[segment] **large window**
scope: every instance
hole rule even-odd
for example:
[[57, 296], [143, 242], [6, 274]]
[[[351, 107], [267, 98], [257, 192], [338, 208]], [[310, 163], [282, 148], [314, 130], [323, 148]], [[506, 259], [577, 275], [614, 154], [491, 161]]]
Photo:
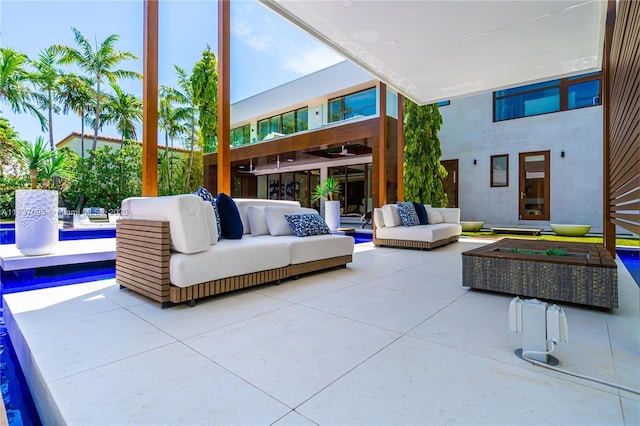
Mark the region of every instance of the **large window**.
[[258, 128], [259, 140], [271, 139], [280, 136], [306, 130], [308, 129], [308, 107], [304, 107], [299, 109], [258, 121]]
[[334, 122], [339, 121], [359, 116], [366, 116], [375, 115], [376, 111], [376, 88], [372, 88], [363, 91], [340, 97], [329, 100], [329, 113], [328, 122]]
[[494, 92], [494, 121], [500, 121], [530, 116], [591, 106], [600, 105], [601, 74], [597, 72], [564, 79], [558, 79]]
[[232, 147], [244, 145], [250, 143], [250, 125], [246, 125], [241, 127], [230, 130], [230, 144]]

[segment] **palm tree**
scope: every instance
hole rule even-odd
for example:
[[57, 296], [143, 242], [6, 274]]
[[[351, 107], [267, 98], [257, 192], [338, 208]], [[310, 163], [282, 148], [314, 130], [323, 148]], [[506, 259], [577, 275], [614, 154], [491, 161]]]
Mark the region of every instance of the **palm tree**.
[[186, 176], [185, 191], [188, 191], [188, 187], [193, 163], [194, 152], [194, 148], [196, 144], [196, 128], [198, 121], [198, 106], [195, 102], [193, 88], [191, 80], [192, 76], [188, 75], [186, 71], [177, 65], [173, 65], [178, 79], [178, 89], [174, 88], [167, 88], [167, 92], [166, 96], [174, 101], [179, 105], [176, 108], [176, 115], [185, 121], [190, 133], [190, 150], [189, 163]]
[[25, 67], [28, 65], [29, 60], [27, 56], [10, 48], [0, 48], [0, 101], [4, 102], [9, 104], [13, 112], [29, 112], [39, 120], [42, 130], [46, 130], [46, 119], [40, 112], [31, 102], [38, 99], [38, 95], [33, 92], [27, 84], [30, 80], [30, 75]]
[[20, 142], [19, 158], [29, 170], [32, 190], [37, 188], [37, 181], [38, 171], [44, 167], [46, 163], [51, 162], [56, 154], [52, 151], [47, 149], [43, 137], [38, 137], [33, 145], [25, 140]]
[[59, 109], [55, 102], [58, 98], [57, 92], [59, 87], [59, 83], [63, 74], [61, 69], [58, 67], [60, 54], [52, 46], [40, 51], [37, 61], [32, 61], [31, 64], [36, 70], [31, 75], [31, 79], [34, 85], [44, 93], [39, 100], [40, 106], [48, 111], [48, 125], [50, 149], [54, 151], [53, 120], [53, 112], [57, 113]]
[[85, 152], [84, 145], [85, 125], [87, 109], [92, 109], [91, 104], [94, 97], [92, 94], [93, 81], [87, 78], [73, 74], [66, 74], [60, 79], [59, 97], [63, 107], [63, 113], [66, 114], [71, 110], [75, 111], [81, 118], [81, 157], [84, 158]]
[[135, 140], [137, 137], [136, 128], [136, 124], [142, 121], [142, 101], [134, 95], [126, 93], [117, 84], [112, 84], [115, 95], [108, 95], [104, 108], [105, 113], [101, 121], [105, 124], [115, 124], [122, 136], [122, 141], [129, 140]]
[[[174, 107], [170, 94], [173, 89], [163, 85], [160, 89], [159, 114], [158, 112], [159, 126], [165, 133], [165, 157], [167, 158], [168, 164], [172, 164], [173, 141], [177, 137], [185, 133], [187, 129], [182, 123], [183, 117], [180, 116], [181, 111]], [[168, 174], [168, 179], [167, 177], [169, 193], [171, 193], [171, 174], [172, 168], [168, 166], [167, 170]], [[171, 146], [171, 151], [169, 151], [169, 143]]]
[[61, 62], [67, 64], [77, 64], [95, 83], [94, 97], [95, 101], [94, 110], [94, 133], [92, 150], [96, 150], [98, 131], [101, 126], [100, 122], [101, 114], [101, 100], [102, 96], [101, 85], [105, 77], [113, 84], [120, 78], [143, 78], [139, 73], [115, 68], [120, 62], [130, 59], [137, 60], [137, 58], [133, 53], [116, 51], [114, 47], [115, 42], [119, 40], [119, 35], [113, 34], [108, 37], [98, 46], [96, 41], [95, 49], [87, 38], [76, 28], [72, 27], [77, 45], [80, 49], [75, 49], [68, 46], [60, 45], [56, 46], [63, 54]]

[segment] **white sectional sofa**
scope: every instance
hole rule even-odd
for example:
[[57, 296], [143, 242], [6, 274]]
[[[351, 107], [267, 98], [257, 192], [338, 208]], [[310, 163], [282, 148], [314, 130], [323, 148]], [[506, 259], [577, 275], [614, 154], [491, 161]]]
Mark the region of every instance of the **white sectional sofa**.
[[408, 248], [431, 249], [457, 241], [462, 232], [462, 228], [460, 224], [460, 210], [456, 208], [432, 208], [428, 205], [425, 206], [429, 224], [410, 226], [404, 226], [396, 204], [387, 204], [379, 208], [374, 209], [373, 220], [374, 224], [373, 241], [376, 246], [405, 247]]
[[300, 274], [338, 266], [344, 266], [351, 261], [355, 243], [352, 237], [334, 234], [299, 237], [292, 234], [283, 215], [316, 212], [310, 209], [301, 209], [299, 202], [270, 200], [234, 199], [244, 231], [241, 239], [220, 239], [212, 205], [195, 194], [152, 198], [130, 198], [122, 202], [122, 218], [117, 225], [116, 280], [121, 286], [142, 294], [166, 306], [177, 303], [187, 302], [193, 306], [196, 299], [291, 277], [296, 277]]

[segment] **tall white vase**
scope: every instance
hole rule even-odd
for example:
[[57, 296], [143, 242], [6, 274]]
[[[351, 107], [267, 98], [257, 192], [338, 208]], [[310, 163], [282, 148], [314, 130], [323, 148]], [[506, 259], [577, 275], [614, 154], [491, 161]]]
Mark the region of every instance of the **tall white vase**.
[[49, 254], [54, 251], [58, 243], [58, 192], [54, 190], [17, 190], [15, 197], [16, 204], [15, 225], [15, 234], [16, 246], [21, 253], [28, 256]]
[[336, 232], [340, 225], [340, 201], [325, 201], [324, 211], [325, 215], [325, 220], [331, 232]]

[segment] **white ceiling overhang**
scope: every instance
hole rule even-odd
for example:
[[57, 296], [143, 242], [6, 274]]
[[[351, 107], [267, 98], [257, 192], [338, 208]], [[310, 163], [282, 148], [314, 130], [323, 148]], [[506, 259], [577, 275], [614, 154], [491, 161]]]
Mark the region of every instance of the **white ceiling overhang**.
[[437, 1], [295, 0], [259, 0], [265, 5], [348, 59], [359, 65], [388, 85], [420, 105], [560, 77], [601, 70], [607, 4], [606, 0], [542, 1], [505, 0], [487, 1]]

